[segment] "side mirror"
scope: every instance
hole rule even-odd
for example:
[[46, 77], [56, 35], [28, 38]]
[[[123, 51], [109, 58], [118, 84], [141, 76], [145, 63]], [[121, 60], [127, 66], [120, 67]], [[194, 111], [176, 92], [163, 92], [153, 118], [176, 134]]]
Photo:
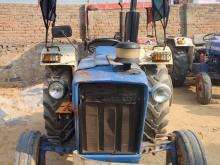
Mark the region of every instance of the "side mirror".
[[153, 19], [154, 21], [158, 21], [166, 17], [166, 18], [168, 17], [170, 8], [167, 0], [152, 0], [152, 13]]
[[71, 37], [72, 35], [72, 30], [71, 26], [67, 25], [62, 25], [64, 26], [56, 26], [52, 27], [52, 37], [55, 38], [56, 38]]

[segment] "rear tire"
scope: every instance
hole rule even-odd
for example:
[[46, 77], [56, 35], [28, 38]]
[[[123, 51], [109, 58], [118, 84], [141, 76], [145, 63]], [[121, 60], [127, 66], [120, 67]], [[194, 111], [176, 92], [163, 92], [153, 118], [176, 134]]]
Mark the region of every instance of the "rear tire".
[[[207, 162], [205, 154], [204, 149], [200, 141], [197, 137], [192, 131], [186, 130], [182, 130], [180, 131], [176, 131], [174, 132], [175, 136], [175, 141], [176, 153], [175, 153], [177, 156], [176, 160], [177, 160], [176, 164], [181, 165], [207, 165]], [[171, 151], [167, 151], [167, 165], [168, 165], [172, 164], [171, 157]]]
[[[63, 124], [58, 124], [57, 119], [56, 111], [64, 101], [70, 101], [71, 99], [71, 90], [72, 76], [72, 72], [70, 68], [65, 66], [46, 66], [45, 71], [45, 78], [43, 94], [44, 117], [45, 121], [45, 126], [46, 132], [48, 136], [59, 136], [61, 132], [65, 125], [65, 123]], [[57, 81], [61, 80], [62, 81], [66, 84], [68, 84], [68, 90], [66, 94], [62, 99], [58, 100], [56, 100], [50, 97], [48, 91], [48, 87], [51, 81]]]
[[16, 147], [16, 152], [15, 165], [38, 165], [39, 157], [39, 151], [40, 139], [41, 135], [39, 131], [31, 131], [29, 132], [23, 132], [20, 137], [18, 143]]
[[180, 47], [176, 47], [172, 44], [168, 44], [172, 52], [173, 60], [173, 65], [169, 67], [169, 73], [171, 76], [174, 87], [179, 87], [183, 86], [184, 83], [187, 75], [187, 72], [189, 68], [189, 61], [187, 53], [187, 49]]
[[[168, 119], [167, 117], [169, 113], [170, 108], [172, 101], [172, 96], [171, 99], [163, 103], [158, 103], [154, 101], [151, 95], [149, 95], [148, 105], [147, 112], [147, 116], [145, 122], [144, 141], [149, 140], [153, 141], [156, 135], [166, 133], [166, 127], [168, 124]], [[150, 66], [152, 68], [147, 68], [148, 66], [144, 67], [143, 69], [148, 77], [149, 85], [150, 88], [154, 86], [156, 83], [160, 83], [165, 84], [171, 88], [171, 91], [173, 91], [172, 82], [167, 70], [168, 69], [164, 66], [159, 68]]]
[[205, 105], [210, 103], [211, 102], [212, 92], [212, 85], [211, 80], [208, 74], [203, 72], [199, 74], [198, 74], [196, 78], [196, 91], [197, 99], [199, 103]]

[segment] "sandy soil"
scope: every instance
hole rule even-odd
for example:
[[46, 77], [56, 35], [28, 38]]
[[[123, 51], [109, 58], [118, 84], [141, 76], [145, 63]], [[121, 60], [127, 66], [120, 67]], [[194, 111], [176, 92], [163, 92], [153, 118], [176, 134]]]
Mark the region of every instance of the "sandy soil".
[[[7, 88], [9, 89], [0, 88], [0, 165], [12, 165], [13, 163], [16, 143], [20, 133], [26, 130], [37, 129], [44, 132], [42, 114], [42, 85], [38, 85], [33, 87], [23, 89]], [[219, 164], [220, 160], [219, 154], [220, 150], [220, 87], [213, 87], [213, 98], [212, 104], [204, 106], [200, 105], [196, 102], [195, 92], [193, 87], [182, 87], [174, 90], [174, 99], [170, 115], [169, 132], [178, 129], [190, 129], [196, 132], [204, 144], [209, 165], [215, 165]], [[56, 165], [61, 164], [71, 164], [71, 156], [61, 156], [54, 154], [49, 154], [47, 157], [47, 163]], [[159, 165], [164, 164], [164, 154], [162, 153], [155, 156], [149, 155], [144, 155], [141, 162], [150, 165]]]

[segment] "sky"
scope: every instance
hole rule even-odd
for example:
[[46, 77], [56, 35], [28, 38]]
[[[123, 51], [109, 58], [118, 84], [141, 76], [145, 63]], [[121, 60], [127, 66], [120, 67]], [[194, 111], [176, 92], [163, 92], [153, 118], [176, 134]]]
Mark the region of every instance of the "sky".
[[[108, 2], [109, 3], [113, 3], [111, 2], [115, 3], [119, 2], [119, 0], [57, 0], [58, 4], [84, 4], [88, 1], [91, 3], [104, 3]], [[0, 3], [13, 3], [30, 4], [37, 4], [38, 0], [0, 0]], [[193, 0], [194, 3], [220, 3], [220, 0]], [[142, 1], [150, 1], [148, 0], [138, 0], [139, 2]], [[130, 0], [124, 0], [124, 2], [129, 1], [130, 3]]]
[[[37, 4], [38, 0], [0, 0], [0, 3], [18, 3], [33, 4]], [[60, 4], [83, 4], [87, 2], [88, 0], [57, 0], [57, 3]], [[103, 2], [101, 3], [108, 2], [117, 2], [120, 0], [89, 0], [92, 3]]]

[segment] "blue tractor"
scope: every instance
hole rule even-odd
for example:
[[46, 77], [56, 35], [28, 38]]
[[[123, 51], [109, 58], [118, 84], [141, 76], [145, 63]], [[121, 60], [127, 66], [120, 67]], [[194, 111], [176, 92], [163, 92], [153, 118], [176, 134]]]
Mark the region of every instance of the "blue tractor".
[[198, 102], [202, 104], [206, 104], [210, 103], [212, 95], [212, 83], [214, 83], [218, 84], [220, 81], [220, 33], [212, 33], [204, 36], [203, 35], [203, 40], [204, 41], [195, 43], [196, 44], [195, 51], [195, 57], [192, 69], [193, 69], [192, 72], [198, 74], [196, 78], [196, 90], [197, 98]]
[[[166, 66], [172, 59], [172, 55], [167, 47], [140, 45], [135, 42], [138, 32], [138, 24], [139, 14], [136, 10], [137, 0], [132, 0], [130, 12], [126, 13], [126, 25], [129, 41], [122, 42], [109, 39], [105, 40], [107, 45], [93, 47], [94, 45], [89, 48], [90, 52], [86, 58], [78, 59], [80, 52], [76, 45], [71, 43], [62, 45], [56, 44], [46, 44], [41, 56], [41, 63], [46, 69], [43, 96], [44, 114], [46, 135], [42, 135], [39, 131], [22, 132], [17, 145], [16, 152], [15, 165], [45, 165], [46, 151], [55, 152], [61, 154], [73, 154], [73, 164], [104, 164], [108, 165], [112, 163], [138, 163], [143, 153], [150, 153], [155, 154], [161, 151], [166, 151], [167, 155], [166, 160], [166, 165], [207, 165], [206, 159], [202, 144], [193, 132], [189, 130], [185, 130], [175, 131], [171, 133], [166, 133], [166, 127], [168, 123], [167, 115], [171, 106], [172, 94], [172, 84]], [[40, 3], [48, 35], [49, 25], [53, 24], [52, 33], [53, 38], [70, 37], [72, 33], [70, 26], [55, 26], [55, 17], [56, 1], [48, 0], [41, 0]], [[169, 8], [167, 1], [163, 0], [152, 0], [153, 12], [153, 17], [163, 19], [168, 16]]]
[[183, 85], [185, 81], [186, 77], [192, 77], [195, 81], [196, 87], [196, 91], [197, 99], [199, 103], [205, 105], [211, 103], [212, 93], [212, 83], [219, 84], [220, 76], [220, 33], [210, 33], [212, 34], [200, 35], [202, 34], [194, 35], [194, 40], [184, 37], [174, 37], [174, 39], [168, 36], [167, 42], [173, 54], [173, 65], [168, 66], [169, 72], [171, 76], [174, 87], [178, 87]]

